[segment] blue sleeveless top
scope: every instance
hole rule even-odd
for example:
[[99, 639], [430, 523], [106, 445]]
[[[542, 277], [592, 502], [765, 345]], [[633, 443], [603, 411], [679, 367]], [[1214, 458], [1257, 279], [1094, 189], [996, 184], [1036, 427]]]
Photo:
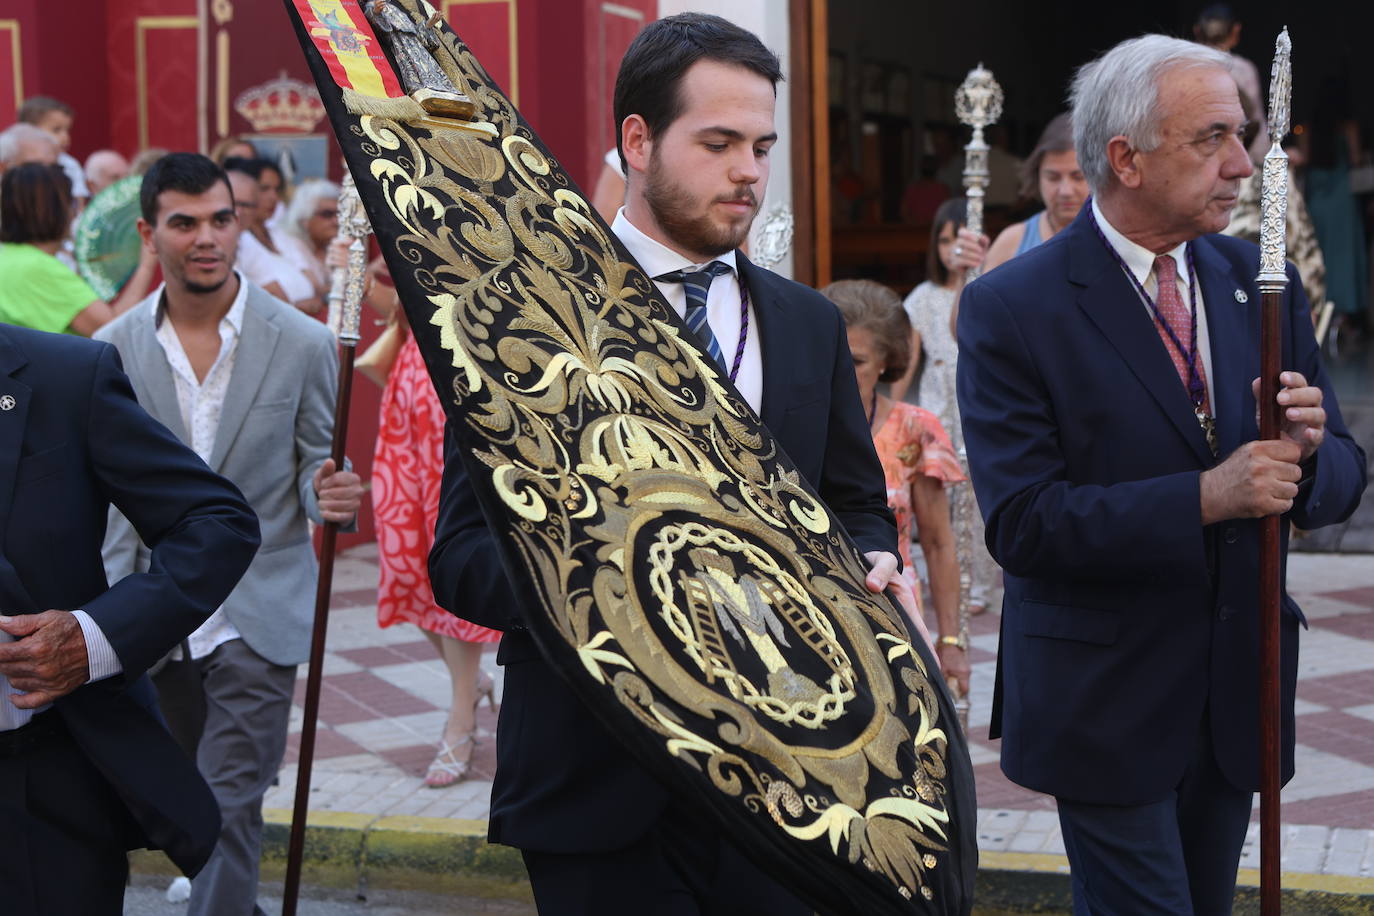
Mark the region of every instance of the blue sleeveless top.
[[1020, 244], [1013, 257], [1020, 256], [1041, 243], [1040, 223], [1045, 211], [1039, 211], [1023, 222], [1025, 229]]

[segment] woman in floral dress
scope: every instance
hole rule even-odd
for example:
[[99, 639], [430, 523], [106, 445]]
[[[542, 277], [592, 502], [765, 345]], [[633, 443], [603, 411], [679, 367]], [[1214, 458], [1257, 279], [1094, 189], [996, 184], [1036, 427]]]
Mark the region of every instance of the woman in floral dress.
[[936, 655], [947, 678], [957, 679], [961, 695], [967, 693], [969, 669], [967, 649], [958, 617], [959, 573], [945, 487], [965, 480], [949, 437], [932, 411], [880, 395], [877, 384], [902, 377], [911, 355], [911, 327], [898, 295], [883, 285], [867, 280], [846, 280], [830, 284], [820, 292], [836, 304], [845, 320], [859, 389], [885, 476], [888, 500], [897, 522], [898, 547], [905, 579], [919, 611], [921, 589], [911, 557], [910, 547], [913, 524], [925, 558], [937, 626]]
[[394, 290], [379, 283], [369, 300], [386, 308], [388, 298], [392, 320], [399, 324], [389, 332], [404, 337], [385, 381], [372, 476], [372, 488], [379, 557], [378, 622], [383, 628], [402, 623], [418, 626], [445, 663], [451, 679], [452, 703], [437, 753], [425, 778], [425, 785], [439, 789], [465, 779], [476, 742], [476, 707], [483, 697], [495, 707], [492, 680], [479, 666], [484, 644], [498, 641], [501, 633], [460, 619], [435, 604], [427, 568], [436, 523], [443, 466], [444, 413], [415, 341], [404, 324], [403, 312], [395, 306]]

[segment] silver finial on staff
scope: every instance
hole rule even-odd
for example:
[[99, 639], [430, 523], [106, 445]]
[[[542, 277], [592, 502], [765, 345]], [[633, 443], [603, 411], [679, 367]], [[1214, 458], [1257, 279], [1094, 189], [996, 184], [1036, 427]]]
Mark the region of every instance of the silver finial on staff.
[[1281, 145], [1289, 130], [1292, 79], [1291, 66], [1291, 41], [1285, 26], [1277, 38], [1270, 87], [1269, 124], [1271, 147], [1264, 160], [1261, 185], [1260, 266], [1257, 282], [1261, 292], [1283, 290], [1287, 283], [1285, 267], [1288, 172], [1288, 157]]
[[[1002, 113], [1004, 97], [1002, 89], [993, 76], [980, 62], [966, 77], [955, 93], [955, 111], [960, 122], [972, 128], [972, 138], [965, 148], [966, 157], [963, 178], [967, 200], [966, 226], [975, 233], [981, 235], [983, 231], [983, 208], [985, 193], [990, 177], [988, 161], [989, 149], [983, 135], [983, 130], [997, 121]], [[969, 272], [968, 280], [973, 279], [978, 272], [975, 268]]]
[[344, 346], [355, 346], [359, 341], [361, 303], [364, 291], [367, 256], [366, 240], [372, 231], [351, 174], [346, 171], [341, 186], [338, 204], [339, 216], [339, 230], [335, 240], [348, 242], [348, 260], [346, 266], [333, 268], [331, 272], [331, 287], [328, 300], [328, 325]]

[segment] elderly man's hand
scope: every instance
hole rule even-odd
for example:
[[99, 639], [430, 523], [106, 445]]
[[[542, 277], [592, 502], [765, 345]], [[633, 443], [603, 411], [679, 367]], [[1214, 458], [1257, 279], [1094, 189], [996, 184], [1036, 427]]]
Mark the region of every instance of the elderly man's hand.
[[[1283, 386], [1278, 393], [1277, 401], [1284, 409], [1281, 437], [1300, 446], [1302, 451], [1300, 461], [1304, 461], [1316, 452], [1324, 438], [1326, 415], [1323, 405], [1323, 391], [1318, 387], [1309, 385], [1303, 375], [1293, 370], [1280, 373], [1280, 382]], [[1252, 380], [1252, 390], [1257, 403], [1260, 396], [1260, 379]]]
[[1284, 513], [1290, 510], [1297, 495], [1302, 472], [1298, 465], [1301, 450], [1295, 443], [1281, 439], [1252, 441], [1244, 444], [1218, 465], [1200, 474], [1200, 490], [1202, 523], [1206, 525], [1234, 518], [1256, 518]]
[[0, 616], [0, 630], [18, 639], [0, 645], [0, 671], [15, 689], [25, 691], [23, 695], [12, 694], [9, 699], [18, 709], [35, 709], [70, 693], [89, 680], [89, 660], [83, 631], [75, 616], [69, 611], [49, 610], [35, 615]]
[[363, 493], [361, 478], [351, 471], [337, 471], [332, 458], [326, 460], [315, 473], [313, 481], [322, 518], [327, 522], [346, 524], [352, 520], [359, 510]]

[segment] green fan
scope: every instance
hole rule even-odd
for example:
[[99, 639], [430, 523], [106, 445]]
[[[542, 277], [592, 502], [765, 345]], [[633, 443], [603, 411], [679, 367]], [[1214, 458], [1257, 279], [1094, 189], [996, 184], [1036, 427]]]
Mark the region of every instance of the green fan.
[[131, 176], [113, 183], [92, 198], [77, 221], [73, 242], [78, 271], [102, 300], [109, 301], [115, 298], [132, 275], [139, 262], [141, 243], [136, 226], [139, 215], [139, 194], [142, 180], [141, 176]]

